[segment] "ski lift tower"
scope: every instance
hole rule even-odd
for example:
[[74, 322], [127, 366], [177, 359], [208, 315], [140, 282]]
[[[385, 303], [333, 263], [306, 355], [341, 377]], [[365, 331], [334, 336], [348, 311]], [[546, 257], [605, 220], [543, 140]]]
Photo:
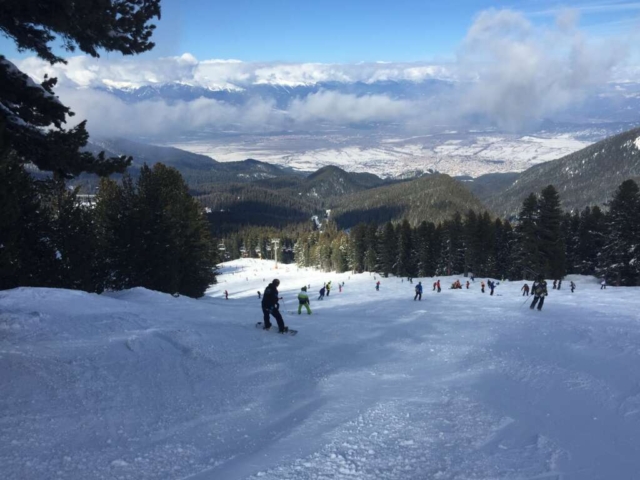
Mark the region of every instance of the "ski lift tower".
[[277, 254], [280, 241], [281, 240], [277, 238], [273, 238], [272, 237], [271, 242], [273, 245], [274, 257], [275, 263], [275, 267], [277, 270]]

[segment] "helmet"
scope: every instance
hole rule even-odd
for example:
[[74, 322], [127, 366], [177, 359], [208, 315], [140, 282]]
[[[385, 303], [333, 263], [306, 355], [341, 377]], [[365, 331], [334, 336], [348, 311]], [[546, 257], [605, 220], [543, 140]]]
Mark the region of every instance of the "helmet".
[[306, 292], [307, 291], [307, 287], [305, 286], [303, 286], [301, 290]]

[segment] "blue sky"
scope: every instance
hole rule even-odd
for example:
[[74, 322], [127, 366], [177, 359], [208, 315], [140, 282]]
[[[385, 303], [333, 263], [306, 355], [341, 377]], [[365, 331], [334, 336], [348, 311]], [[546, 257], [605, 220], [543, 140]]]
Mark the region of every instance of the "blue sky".
[[[213, 1], [207, 0], [163, 0], [163, 16], [156, 34], [157, 49], [144, 56], [153, 57], [179, 55], [187, 51], [199, 59], [216, 58], [232, 58], [247, 61], [319, 62], [400, 61], [434, 61], [451, 59], [478, 12], [491, 8], [506, 8], [522, 11], [536, 24], [554, 23], [557, 12], [565, 8], [572, 8], [580, 11], [582, 28], [597, 36], [617, 35], [636, 29], [640, 24], [640, 2], [620, 1], [575, 1], [560, 2], [545, 0], [514, 1], [460, 0], [436, 1], [414, 0], [329, 0], [317, 1], [285, 0], [260, 1], [254, 0]], [[0, 37], [0, 52], [11, 58], [22, 57], [8, 40]], [[104, 54], [108, 58], [117, 54]]]

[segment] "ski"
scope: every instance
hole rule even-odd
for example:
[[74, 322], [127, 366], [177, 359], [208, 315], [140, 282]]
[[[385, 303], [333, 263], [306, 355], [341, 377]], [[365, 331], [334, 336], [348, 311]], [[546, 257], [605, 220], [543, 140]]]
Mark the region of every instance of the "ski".
[[[288, 335], [295, 336], [298, 332], [298, 330], [290, 329], [289, 327], [285, 327], [286, 329], [285, 334], [290, 334]], [[272, 325], [270, 329], [267, 331], [279, 333], [278, 328], [276, 325]], [[264, 329], [263, 328], [263, 322], [257, 322], [256, 324], [256, 328]]]

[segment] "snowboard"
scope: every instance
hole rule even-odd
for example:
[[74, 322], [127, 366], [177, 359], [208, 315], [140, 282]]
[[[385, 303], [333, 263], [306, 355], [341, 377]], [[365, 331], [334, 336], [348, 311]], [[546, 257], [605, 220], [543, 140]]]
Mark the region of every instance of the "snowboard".
[[[285, 334], [290, 334], [288, 335], [295, 336], [298, 332], [298, 331], [287, 327], [288, 328]], [[272, 325], [272, 327], [267, 331], [271, 332], [274, 332], [279, 333], [277, 325]], [[263, 322], [257, 322], [256, 324], [256, 328], [264, 329], [263, 328]]]

